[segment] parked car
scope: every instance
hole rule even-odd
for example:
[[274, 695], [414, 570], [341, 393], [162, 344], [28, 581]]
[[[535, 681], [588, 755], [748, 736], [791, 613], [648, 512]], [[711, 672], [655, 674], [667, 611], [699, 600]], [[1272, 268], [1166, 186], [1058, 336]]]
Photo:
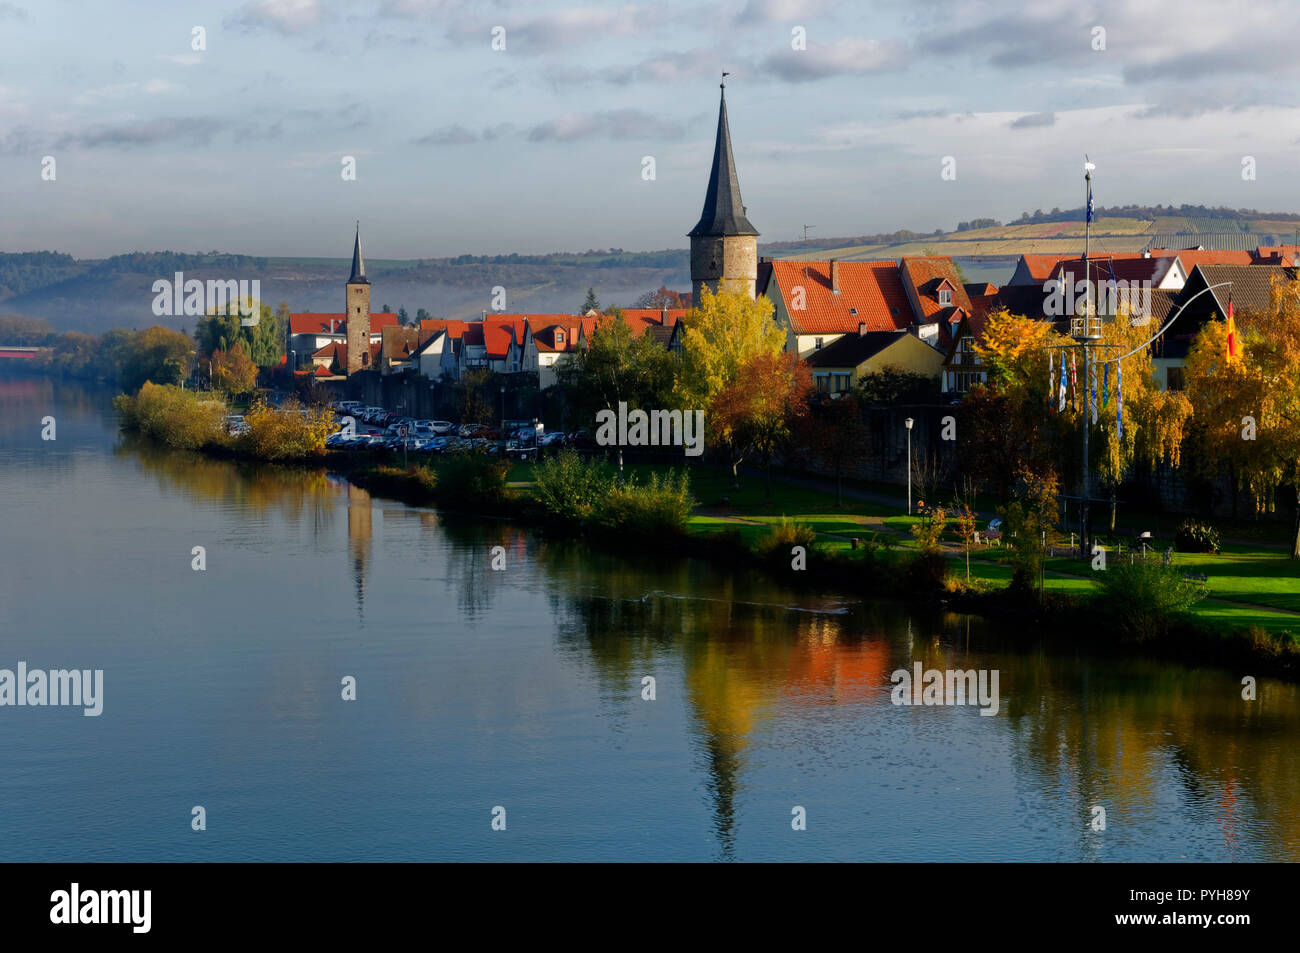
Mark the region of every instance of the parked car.
[[428, 421], [428, 423], [437, 435], [447, 435], [455, 432], [457, 428], [455, 424], [449, 421], [441, 420]]

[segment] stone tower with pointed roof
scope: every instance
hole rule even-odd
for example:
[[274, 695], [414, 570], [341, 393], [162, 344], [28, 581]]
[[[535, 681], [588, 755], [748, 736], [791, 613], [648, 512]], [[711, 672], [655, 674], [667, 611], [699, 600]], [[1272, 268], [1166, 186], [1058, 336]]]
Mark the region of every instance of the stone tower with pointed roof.
[[346, 310], [347, 372], [349, 376], [359, 371], [370, 369], [370, 285], [365, 275], [363, 259], [360, 244], [358, 223], [355, 241], [351, 273], [346, 285]]
[[713, 162], [701, 219], [688, 234], [691, 241], [691, 273], [694, 301], [698, 304], [702, 288], [707, 286], [715, 292], [719, 290], [746, 291], [752, 298], [756, 293], [757, 269], [757, 231], [749, 221], [741, 197], [730, 138], [723, 82]]

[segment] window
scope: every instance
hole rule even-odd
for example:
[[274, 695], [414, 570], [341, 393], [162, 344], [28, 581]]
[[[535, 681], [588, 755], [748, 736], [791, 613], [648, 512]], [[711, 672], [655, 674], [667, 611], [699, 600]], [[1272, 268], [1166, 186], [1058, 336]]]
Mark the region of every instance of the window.
[[855, 307], [851, 307], [849, 310], [851, 315], [856, 316], [858, 313], [858, 309]]
[[1184, 370], [1180, 367], [1168, 367], [1166, 374], [1167, 390], [1172, 391], [1181, 391], [1185, 389], [1184, 374]]
[[832, 391], [836, 393], [842, 393], [848, 391], [850, 386], [850, 379], [851, 375], [848, 373], [834, 373], [832, 376], [833, 382], [832, 387]]
[[824, 394], [829, 392], [829, 376], [825, 374], [819, 374], [814, 377], [816, 387], [816, 391], [820, 394]]
[[939, 304], [942, 306], [950, 306], [952, 303], [952, 293], [950, 289], [939, 289], [938, 296]]
[[814, 341], [814, 348], [819, 349], [823, 347], [824, 339], [823, 337], [816, 337]]

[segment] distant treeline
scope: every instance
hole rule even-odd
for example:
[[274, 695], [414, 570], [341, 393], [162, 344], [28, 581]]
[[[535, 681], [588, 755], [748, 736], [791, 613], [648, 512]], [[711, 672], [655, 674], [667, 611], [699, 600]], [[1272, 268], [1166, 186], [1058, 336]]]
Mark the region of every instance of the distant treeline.
[[176, 271], [224, 269], [232, 271], [253, 269], [264, 270], [268, 263], [266, 258], [213, 252], [196, 254], [169, 251], [128, 253], [100, 260], [92, 259], [78, 260], [67, 254], [51, 251], [0, 253], [0, 297], [12, 297], [77, 278], [103, 279], [140, 274], [155, 274], [159, 277], [168, 277]]

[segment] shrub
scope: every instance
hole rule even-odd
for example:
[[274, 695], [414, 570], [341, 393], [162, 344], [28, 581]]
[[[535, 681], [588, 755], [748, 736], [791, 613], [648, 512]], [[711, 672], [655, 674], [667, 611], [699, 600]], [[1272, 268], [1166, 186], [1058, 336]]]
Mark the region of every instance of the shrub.
[[924, 548], [905, 565], [905, 583], [909, 591], [930, 592], [947, 588], [947, 584], [950, 567], [947, 557], [937, 548]]
[[436, 484], [439, 495], [448, 501], [480, 502], [495, 502], [504, 498], [507, 477], [510, 466], [508, 462], [482, 453], [458, 453], [446, 456], [438, 463], [436, 471]]
[[145, 382], [135, 396], [120, 395], [113, 401], [124, 430], [133, 431], [174, 449], [197, 449], [207, 445], [225, 443], [226, 406], [220, 400], [202, 399], [198, 393], [170, 385], [161, 385]]
[[922, 552], [937, 552], [939, 548], [939, 541], [947, 526], [947, 513], [942, 507], [931, 507], [923, 510], [919, 516], [918, 521], [911, 526], [912, 534], [918, 539]]
[[326, 439], [334, 428], [332, 414], [318, 407], [309, 409], [303, 414], [297, 400], [288, 400], [280, 407], [273, 407], [263, 402], [256, 403], [245, 415], [245, 421], [249, 429], [236, 438], [235, 445], [238, 450], [257, 459], [271, 461], [303, 459], [323, 452]]
[[631, 482], [616, 486], [604, 499], [596, 504], [596, 516], [599, 522], [607, 528], [645, 536], [679, 535], [684, 533], [694, 503], [689, 490], [689, 480], [684, 470], [663, 475], [652, 473], [648, 483], [640, 484]]
[[1155, 638], [1165, 634], [1170, 625], [1207, 594], [1207, 589], [1203, 583], [1185, 579], [1179, 570], [1154, 560], [1135, 559], [1130, 562], [1112, 562], [1105, 571], [1097, 575], [1094, 597], [1098, 611], [1109, 617], [1120, 634], [1139, 640]]
[[544, 460], [535, 467], [534, 472], [536, 499], [550, 515], [566, 520], [581, 523], [587, 522], [613, 491], [615, 480], [613, 468], [602, 461], [585, 459], [575, 452], [566, 450], [556, 456]]
[[812, 527], [783, 518], [764, 536], [756, 544], [756, 553], [766, 561], [784, 562], [788, 563], [792, 546], [803, 546], [807, 552], [816, 548], [817, 542], [816, 532]]
[[1178, 527], [1175, 538], [1175, 547], [1179, 552], [1190, 553], [1218, 553], [1220, 548], [1220, 539], [1218, 531], [1213, 525], [1188, 518]]

